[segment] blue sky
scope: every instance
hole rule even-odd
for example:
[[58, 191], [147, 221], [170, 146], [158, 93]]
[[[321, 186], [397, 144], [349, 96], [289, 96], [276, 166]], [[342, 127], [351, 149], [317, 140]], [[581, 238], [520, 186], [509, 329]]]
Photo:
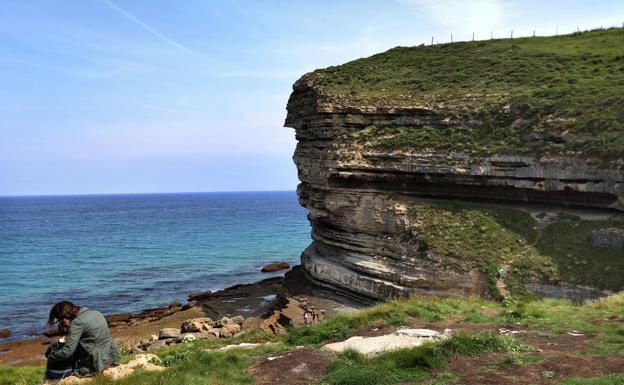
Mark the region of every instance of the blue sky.
[[456, 1], [450, 0], [320, 1], [166, 0], [5, 0], [0, 12], [0, 195], [269, 190], [293, 190], [298, 182], [291, 158], [296, 143], [293, 130], [283, 127], [285, 107], [292, 83], [305, 72], [369, 55], [400, 45], [408, 46], [435, 41], [466, 40], [475, 32], [477, 39], [508, 35], [513, 28], [515, 37], [528, 34], [553, 35], [558, 24], [560, 33], [603, 26], [621, 26], [624, 21], [624, 1], [523, 1], [501, 0]]

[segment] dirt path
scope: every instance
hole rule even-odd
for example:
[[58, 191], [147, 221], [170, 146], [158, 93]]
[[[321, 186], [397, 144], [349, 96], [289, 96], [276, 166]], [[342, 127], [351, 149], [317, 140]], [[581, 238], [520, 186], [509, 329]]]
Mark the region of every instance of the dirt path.
[[[496, 282], [496, 286], [500, 294], [503, 298], [511, 298], [511, 295], [506, 286], [504, 278], [504, 274], [500, 277], [497, 272]], [[505, 262], [502, 266], [502, 267], [506, 273], [507, 272], [509, 268], [509, 262]]]
[[324, 374], [327, 367], [332, 357], [330, 353], [315, 349], [303, 348], [280, 353], [280, 354], [258, 360], [249, 367], [247, 372], [255, 377], [255, 384], [260, 385], [305, 385], [318, 383]]
[[566, 378], [586, 378], [604, 376], [611, 374], [624, 372], [624, 358], [620, 356], [581, 356], [563, 353], [551, 355], [536, 354], [532, 355], [537, 362], [520, 365], [510, 364], [506, 359], [507, 355], [503, 353], [494, 353], [476, 357], [462, 357], [454, 359], [443, 371], [451, 372], [457, 376], [457, 380], [445, 382], [449, 384], [476, 385], [548, 385], [555, 384]]
[[506, 261], [501, 265], [504, 270], [504, 272], [500, 277], [497, 273], [496, 282], [496, 286], [499, 291], [500, 295], [504, 298], [511, 299], [511, 294], [507, 288], [505, 281], [505, 277], [509, 270], [509, 266], [514, 262], [516, 258], [521, 257], [525, 253], [532, 247], [534, 247], [538, 244], [542, 237], [542, 225], [538, 223], [536, 228], [537, 232], [536, 238], [532, 243], [528, 245], [521, 251], [511, 256], [511, 258]]

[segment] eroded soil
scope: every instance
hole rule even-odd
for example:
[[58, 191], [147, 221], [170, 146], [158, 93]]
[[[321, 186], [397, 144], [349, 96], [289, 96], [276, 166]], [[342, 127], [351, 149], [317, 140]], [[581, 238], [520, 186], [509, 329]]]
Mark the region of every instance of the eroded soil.
[[258, 385], [305, 385], [318, 383], [322, 377], [332, 357], [331, 353], [319, 350], [307, 348], [302, 348], [280, 353], [280, 354], [261, 359], [255, 362], [248, 368], [247, 372], [255, 377], [255, 384]]

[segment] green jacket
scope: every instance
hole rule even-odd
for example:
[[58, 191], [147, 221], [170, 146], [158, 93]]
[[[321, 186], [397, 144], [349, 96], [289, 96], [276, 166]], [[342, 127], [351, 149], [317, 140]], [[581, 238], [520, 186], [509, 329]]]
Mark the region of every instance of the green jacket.
[[103, 315], [97, 311], [85, 308], [81, 308], [75, 319], [71, 321], [68, 334], [65, 344], [61, 349], [51, 353], [48, 357], [49, 362], [65, 361], [71, 359], [74, 363], [74, 374], [80, 377], [93, 375], [106, 369], [110, 364], [117, 363], [121, 357], [120, 353], [115, 343], [110, 334], [107, 322]]

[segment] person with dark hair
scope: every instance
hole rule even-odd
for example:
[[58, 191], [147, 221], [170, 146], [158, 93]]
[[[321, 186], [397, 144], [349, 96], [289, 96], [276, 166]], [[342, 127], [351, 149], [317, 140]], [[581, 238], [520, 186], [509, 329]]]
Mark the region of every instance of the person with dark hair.
[[[67, 328], [68, 334], [64, 342], [60, 342], [46, 353], [48, 361], [48, 368], [64, 366], [67, 361], [71, 361], [73, 368], [72, 374], [81, 377], [91, 376], [101, 372], [109, 367], [114, 366], [121, 358], [120, 352], [111, 336], [106, 319], [100, 312], [77, 306], [67, 300], [54, 304], [50, 312], [48, 320], [49, 326], [57, 323], [60, 329]], [[46, 370], [46, 377], [51, 378], [56, 373]], [[63, 373], [64, 378], [68, 373]]]

